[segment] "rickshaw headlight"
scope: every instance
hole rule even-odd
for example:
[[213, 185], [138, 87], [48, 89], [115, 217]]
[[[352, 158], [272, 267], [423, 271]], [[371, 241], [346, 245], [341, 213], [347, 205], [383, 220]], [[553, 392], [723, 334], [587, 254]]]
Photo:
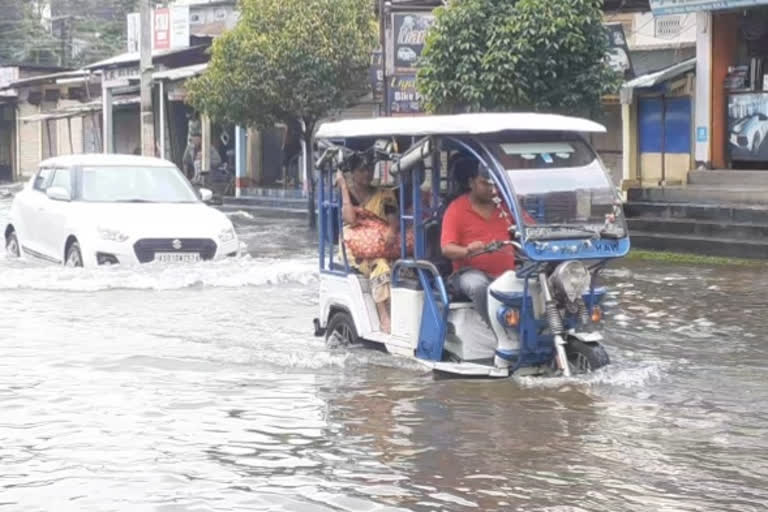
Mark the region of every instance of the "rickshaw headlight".
[[556, 268], [551, 277], [551, 282], [556, 292], [564, 296], [569, 302], [573, 302], [584, 294], [588, 292], [591, 282], [591, 276], [585, 265], [579, 261], [569, 261], [561, 264]]

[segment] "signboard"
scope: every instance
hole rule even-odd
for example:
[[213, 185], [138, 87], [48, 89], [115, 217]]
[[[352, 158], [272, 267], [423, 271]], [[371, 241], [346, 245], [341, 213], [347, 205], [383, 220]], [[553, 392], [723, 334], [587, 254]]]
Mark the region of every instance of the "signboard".
[[170, 49], [170, 8], [160, 8], [154, 10], [152, 14], [153, 24], [153, 50], [166, 50]]
[[137, 53], [141, 50], [139, 46], [141, 37], [140, 26], [140, 13], [129, 13], [127, 16], [127, 51], [131, 53]]
[[753, 7], [757, 5], [768, 5], [768, 0], [650, 0], [650, 6], [653, 14], [657, 16], [662, 15], [686, 13], [711, 10], [730, 9], [745, 7]]
[[382, 99], [384, 90], [383, 69], [383, 53], [380, 48], [373, 51], [371, 57], [371, 61], [369, 71], [369, 80], [374, 101]]
[[[189, 6], [175, 6], [167, 8], [159, 8], [152, 11], [152, 51], [159, 51], [170, 50], [188, 47], [190, 39], [190, 21]], [[139, 13], [129, 13], [127, 17], [127, 51], [136, 53], [140, 51], [141, 26]]]
[[434, 15], [430, 12], [410, 12], [408, 13], [394, 13], [392, 16], [393, 40], [390, 46], [394, 63], [395, 72], [414, 72], [418, 67], [418, 61], [424, 48], [427, 32], [434, 22]]
[[391, 77], [389, 85], [389, 99], [390, 111], [393, 116], [418, 114], [423, 112], [421, 105], [421, 97], [416, 88], [416, 78], [414, 74], [409, 76], [395, 76]]
[[10, 67], [0, 67], [0, 87], [6, 87], [18, 79], [19, 76], [18, 67], [12, 66]]
[[733, 94], [728, 96], [728, 150], [731, 161], [753, 161], [768, 162], [768, 144], [766, 140], [768, 136], [768, 94], [762, 93], [751, 93], [747, 94]]
[[107, 87], [115, 87], [128, 86], [130, 80], [136, 80], [140, 79], [140, 67], [136, 65], [134, 66], [113, 68], [104, 70], [102, 81], [103, 85]]
[[234, 2], [227, 4], [218, 3], [212, 4], [199, 3], [188, 7], [191, 11], [189, 17], [189, 23], [193, 34], [200, 36], [216, 36], [220, 35], [226, 31], [234, 28], [239, 18], [239, 13]]
[[435, 18], [432, 11], [410, 11], [408, 12], [393, 12], [392, 17], [391, 29], [386, 32], [387, 61], [386, 65], [388, 89], [386, 99], [389, 112], [393, 115], [402, 115], [423, 113], [421, 106], [421, 98], [416, 89], [415, 82], [420, 58], [424, 48], [428, 31], [433, 24]]
[[610, 64], [617, 72], [622, 73], [625, 80], [634, 79], [634, 74], [629, 51], [622, 23], [612, 23], [604, 25], [609, 32], [611, 47], [608, 58]]

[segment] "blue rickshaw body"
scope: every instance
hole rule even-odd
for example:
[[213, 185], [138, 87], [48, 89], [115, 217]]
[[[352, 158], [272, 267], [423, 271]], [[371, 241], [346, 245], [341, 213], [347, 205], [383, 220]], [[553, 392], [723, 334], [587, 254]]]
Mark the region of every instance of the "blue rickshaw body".
[[[515, 327], [519, 341], [519, 350], [496, 350], [495, 355], [511, 363], [510, 375], [520, 368], [546, 365], [552, 361], [555, 353], [555, 337], [547, 331], [547, 319], [535, 316], [531, 287], [544, 267], [577, 260], [589, 266], [595, 277], [609, 261], [623, 257], [629, 252], [630, 242], [625, 226], [622, 236], [608, 238], [592, 237], [537, 240], [529, 238], [523, 215], [524, 208], [507, 171], [481, 138], [475, 134], [428, 133], [420, 138], [413, 136], [411, 148], [400, 155], [400, 163], [421, 144], [430, 144], [427, 153], [437, 148], [460, 151], [475, 158], [488, 172], [495, 185], [502, 203], [508, 208], [515, 226], [517, 239], [527, 258], [514, 269], [517, 277], [524, 282], [522, 291], [510, 292], [490, 291], [491, 296], [501, 304], [496, 314], [501, 322], [509, 308], [519, 312], [520, 323]], [[419, 288], [425, 292], [415, 357], [425, 361], [438, 362], [444, 360], [449, 311], [454, 300], [446, 283], [447, 276], [438, 269], [431, 256], [435, 254], [435, 247], [428, 246], [426, 229], [435, 222], [440, 223], [444, 205], [441, 193], [441, 160], [433, 158], [430, 170], [423, 165], [396, 165], [400, 205], [410, 201], [412, 212], [400, 211], [401, 257], [392, 267], [392, 287], [400, 286], [406, 269], [416, 276]], [[344, 244], [335, 249], [335, 244], [343, 230], [341, 215], [341, 195], [333, 186], [334, 175], [333, 168], [318, 168], [319, 242], [319, 261], [321, 274], [345, 276], [353, 272]], [[593, 278], [589, 291], [581, 296], [590, 316], [606, 295], [605, 288], [597, 287]], [[430, 206], [422, 202], [422, 184], [429, 170], [431, 174]], [[362, 137], [338, 137], [333, 141], [340, 146], [353, 149]], [[412, 254], [408, 254], [405, 232], [409, 227], [413, 229], [415, 241]], [[566, 328], [578, 324], [578, 319], [565, 312], [563, 319]], [[390, 133], [392, 137], [402, 134]]]

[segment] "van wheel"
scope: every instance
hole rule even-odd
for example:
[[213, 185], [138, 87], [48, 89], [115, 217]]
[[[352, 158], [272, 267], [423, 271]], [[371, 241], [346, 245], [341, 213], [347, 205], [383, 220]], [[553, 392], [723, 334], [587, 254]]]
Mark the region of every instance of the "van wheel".
[[78, 242], [75, 239], [70, 245], [67, 250], [66, 256], [65, 265], [69, 267], [83, 267], [83, 262], [81, 250]]
[[590, 373], [610, 363], [610, 358], [602, 345], [595, 343], [587, 343], [571, 338], [568, 342], [565, 348], [567, 357], [573, 374], [579, 374]]
[[332, 348], [344, 347], [358, 343], [360, 341], [352, 318], [350, 314], [344, 311], [338, 311], [332, 315], [326, 329], [326, 344]]
[[11, 230], [6, 236], [6, 242], [5, 246], [7, 255], [13, 258], [19, 258], [21, 255], [20, 245], [15, 231]]

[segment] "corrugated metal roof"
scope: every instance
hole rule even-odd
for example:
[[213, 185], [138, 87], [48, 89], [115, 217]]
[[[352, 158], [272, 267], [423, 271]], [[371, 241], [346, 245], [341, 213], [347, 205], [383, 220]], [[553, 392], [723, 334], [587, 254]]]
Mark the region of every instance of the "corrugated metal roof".
[[153, 74], [153, 78], [157, 80], [167, 80], [172, 81], [184, 79], [199, 75], [207, 69], [209, 63], [204, 63], [156, 72]]
[[[126, 52], [107, 59], [90, 64], [84, 67], [83, 69], [89, 70], [105, 68], [122, 64], [137, 63], [140, 61], [140, 52]], [[188, 47], [170, 50], [157, 51], [153, 51], [152, 54], [153, 59], [192, 51], [205, 48], [209, 45], [195, 45]]]
[[[36, 122], [55, 119], [62, 119], [79, 116], [90, 112], [94, 112], [102, 110], [102, 102], [99, 100], [72, 106], [58, 110], [38, 113], [20, 118], [21, 121], [27, 123], [32, 122]], [[116, 106], [139, 103], [141, 97], [137, 96], [127, 96], [113, 99], [112, 104]]]
[[627, 104], [632, 103], [633, 94], [635, 89], [649, 88], [689, 72], [695, 69], [696, 62], [696, 58], [694, 57], [656, 72], [644, 75], [627, 82], [622, 86], [621, 93], [621, 97], [622, 103]]
[[43, 75], [39, 75], [14, 81], [3, 89], [16, 88], [22, 86], [35, 84], [65, 78], [77, 78], [86, 77], [90, 72], [83, 70], [74, 70], [70, 71], [66, 71]]

